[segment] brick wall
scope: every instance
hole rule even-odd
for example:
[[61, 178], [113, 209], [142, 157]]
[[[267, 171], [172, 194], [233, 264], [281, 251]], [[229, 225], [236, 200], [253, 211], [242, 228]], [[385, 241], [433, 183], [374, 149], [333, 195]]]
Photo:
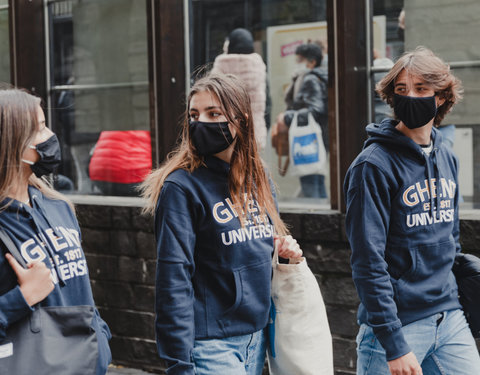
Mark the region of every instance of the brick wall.
[[[163, 373], [163, 365], [156, 355], [153, 306], [154, 302], [155, 252], [152, 219], [141, 215], [138, 207], [103, 206], [83, 204], [76, 207], [82, 231], [83, 245], [87, 257], [95, 300], [102, 316], [110, 326], [113, 335], [111, 346], [115, 363], [140, 368], [157, 373]], [[313, 272], [317, 277], [326, 305], [333, 339], [334, 351], [335, 375], [355, 374], [355, 336], [357, 331], [356, 314], [358, 299], [351, 277], [349, 262], [350, 251], [344, 228], [344, 216], [335, 212], [315, 214], [283, 213], [282, 217], [291, 227], [292, 234], [299, 242]], [[480, 221], [473, 218], [461, 220], [462, 244], [466, 252], [480, 253]]]

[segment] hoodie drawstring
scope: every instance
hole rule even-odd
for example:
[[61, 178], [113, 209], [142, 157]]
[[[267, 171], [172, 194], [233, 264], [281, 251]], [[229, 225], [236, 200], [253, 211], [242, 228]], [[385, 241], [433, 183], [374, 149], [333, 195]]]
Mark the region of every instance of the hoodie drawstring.
[[425, 153], [423, 153], [423, 155], [425, 162], [427, 166], [427, 181], [429, 190], [430, 210], [430, 215], [433, 220], [434, 217], [434, 202], [433, 198], [432, 179], [431, 167], [430, 165], [429, 156]]
[[441, 189], [440, 182], [440, 175], [437, 162], [436, 152], [437, 148], [435, 146], [432, 151], [431, 157], [432, 159], [434, 170], [434, 176], [436, 183], [436, 209], [435, 214], [436, 212], [436, 218], [439, 219], [440, 217], [440, 187]]
[[[440, 192], [439, 194], [440, 186], [440, 178], [439, 173], [436, 156], [436, 147], [432, 151], [430, 156], [424, 153], [424, 157], [427, 167], [427, 179], [429, 186], [430, 210], [430, 215], [432, 219], [439, 219], [440, 197]], [[433, 164], [433, 168], [434, 180], [436, 184], [435, 195], [435, 205], [434, 202], [434, 190], [432, 187], [432, 172], [429, 158], [431, 159]]]

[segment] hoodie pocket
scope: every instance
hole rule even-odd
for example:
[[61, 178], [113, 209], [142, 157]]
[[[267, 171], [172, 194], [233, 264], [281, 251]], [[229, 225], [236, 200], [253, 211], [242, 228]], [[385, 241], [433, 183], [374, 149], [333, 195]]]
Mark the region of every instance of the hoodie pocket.
[[[235, 303], [225, 311], [218, 321], [225, 335], [230, 335], [230, 332], [237, 333], [233, 330], [241, 330], [246, 327], [250, 329], [261, 329], [266, 325], [270, 304], [271, 268], [271, 260], [266, 262], [246, 267], [233, 271], [235, 283]], [[239, 323], [242, 327], [233, 323]]]
[[454, 242], [449, 240], [438, 244], [426, 245], [422, 245], [409, 250], [412, 260], [412, 267], [397, 280], [392, 281], [397, 299], [397, 304], [402, 308], [414, 308], [420, 305], [424, 305], [447, 298], [453, 293], [456, 288], [455, 280], [451, 270], [455, 254], [455, 247]]
[[242, 281], [240, 275], [240, 271], [233, 271], [233, 276], [235, 288], [234, 290], [235, 296], [234, 304], [228, 308], [227, 309], [223, 314], [224, 316], [232, 314], [237, 309], [241, 302], [242, 298]]

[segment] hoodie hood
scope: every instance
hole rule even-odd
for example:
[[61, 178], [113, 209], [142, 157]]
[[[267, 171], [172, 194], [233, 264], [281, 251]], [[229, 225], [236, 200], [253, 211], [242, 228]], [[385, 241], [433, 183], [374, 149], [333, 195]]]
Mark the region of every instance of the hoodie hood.
[[326, 84], [328, 83], [328, 73], [323, 67], [319, 66], [315, 67], [315, 68], [308, 72], [308, 74], [313, 74], [315, 75]]
[[[67, 217], [77, 224], [69, 210], [64, 208], [68, 205], [62, 201], [48, 199], [35, 187], [29, 186], [28, 191], [31, 207], [28, 205], [13, 199], [3, 212], [0, 218], [0, 224], [7, 227], [10, 232], [24, 235], [28, 232], [25, 228], [31, 228], [33, 231], [31, 236], [41, 243], [44, 250], [48, 255], [50, 264], [56, 275], [61, 286], [65, 286], [65, 281], [59, 269], [61, 264], [57, 255], [58, 251], [58, 245], [55, 238], [62, 238], [66, 235], [59, 228], [64, 226]], [[47, 230], [52, 235], [46, 235]], [[2, 205], [7, 203], [5, 200]]]
[[[421, 146], [416, 143], [411, 139], [396, 129], [396, 125], [400, 122], [396, 120], [387, 118], [380, 123], [372, 123], [366, 126], [366, 130], [369, 138], [365, 141], [364, 148], [365, 148], [372, 144], [377, 143], [390, 147], [399, 148], [406, 151], [419, 158], [424, 159], [425, 154]], [[431, 138], [433, 143], [433, 150], [438, 149], [440, 144], [442, 143], [442, 137], [440, 132], [436, 128], [432, 128]]]

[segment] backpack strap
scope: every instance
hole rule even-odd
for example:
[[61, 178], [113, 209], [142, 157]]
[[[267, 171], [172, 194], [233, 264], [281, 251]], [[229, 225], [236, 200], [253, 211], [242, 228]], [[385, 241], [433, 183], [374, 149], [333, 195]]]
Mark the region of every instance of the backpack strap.
[[20, 252], [15, 245], [12, 240], [8, 235], [3, 228], [0, 227], [0, 239], [5, 245], [7, 249], [22, 267], [27, 268], [27, 264], [22, 256]]

